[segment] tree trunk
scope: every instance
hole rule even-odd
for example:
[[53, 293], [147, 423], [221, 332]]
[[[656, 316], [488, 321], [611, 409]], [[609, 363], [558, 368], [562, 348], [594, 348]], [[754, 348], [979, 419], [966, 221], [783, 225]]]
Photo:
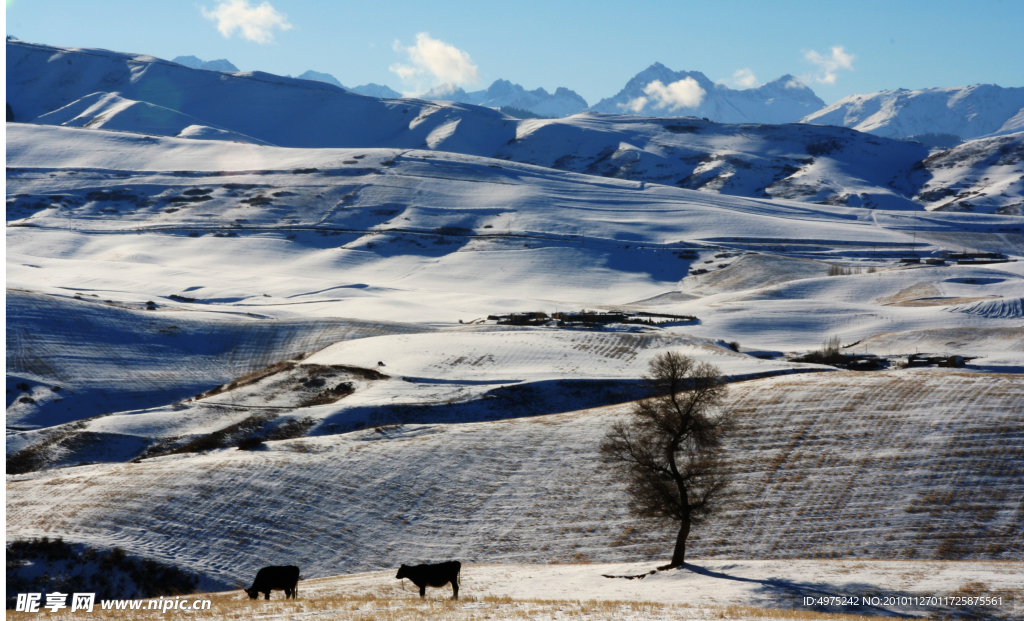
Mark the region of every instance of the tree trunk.
[[661, 570], [674, 569], [683, 566], [685, 559], [685, 550], [686, 542], [690, 529], [690, 520], [687, 518], [682, 521], [676, 542], [671, 562], [670, 564], [660, 567]]

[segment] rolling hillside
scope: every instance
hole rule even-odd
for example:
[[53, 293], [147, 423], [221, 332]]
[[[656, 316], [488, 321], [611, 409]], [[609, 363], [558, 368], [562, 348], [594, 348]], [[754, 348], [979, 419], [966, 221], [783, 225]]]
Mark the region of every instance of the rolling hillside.
[[955, 211], [1021, 215], [1024, 211], [1024, 133], [1014, 133], [1008, 135], [971, 141], [929, 157], [915, 166], [908, 179], [917, 189], [915, 200], [926, 205], [929, 210]]
[[[609, 479], [596, 452], [602, 433], [626, 408], [611, 408], [487, 423], [384, 425], [352, 433], [269, 443], [266, 449], [248, 452], [230, 448], [199, 455], [177, 455], [128, 464], [82, 466], [8, 477], [8, 537], [58, 534], [95, 545], [118, 545], [133, 553], [186, 566], [220, 580], [240, 580], [265, 563], [296, 562], [310, 578], [390, 567], [403, 562], [459, 558], [466, 562], [532, 563], [661, 559], [667, 552], [671, 533], [641, 530], [625, 512], [623, 490]], [[830, 373], [758, 380], [731, 386], [728, 406], [742, 415], [728, 454], [735, 469], [736, 495], [722, 519], [696, 533], [691, 544], [693, 558], [895, 558], [1020, 560], [1024, 469], [1021, 383], [1012, 376], [926, 371], [873, 374]]]
[[[373, 353], [328, 362], [365, 368], [407, 355], [408, 342], [436, 352], [452, 344], [429, 335], [442, 329], [482, 343], [495, 329], [531, 340], [530, 330], [477, 323], [491, 315], [532, 309], [550, 312], [591, 306], [698, 318], [675, 325], [621, 325], [612, 329], [654, 351], [682, 333], [703, 340], [725, 358], [728, 373], [741, 376], [800, 367], [727, 353], [723, 343], [738, 340], [746, 350], [779, 352], [812, 349], [834, 333], [847, 344], [883, 333], [1018, 328], [1023, 277], [1017, 264], [899, 268], [894, 261], [910, 253], [928, 256], [969, 244], [984, 250], [1020, 253], [1016, 218], [966, 214], [884, 217], [859, 209], [750, 200], [457, 155], [391, 150], [298, 150], [14, 124], [8, 134], [8, 287], [8, 311], [19, 319], [8, 331], [9, 388], [25, 382], [28, 390], [8, 392], [8, 424], [20, 429], [46, 427], [122, 410], [168, 406], [258, 369], [342, 341], [371, 338]], [[563, 352], [553, 349], [537, 360], [544, 373], [531, 376], [496, 363], [483, 381], [555, 381], [583, 377], [620, 381], [640, 375], [648, 358], [627, 347], [626, 365], [598, 372], [601, 357], [575, 345]], [[1018, 365], [1013, 336], [1002, 345], [938, 347], [1002, 369]], [[441, 359], [500, 357], [505, 344], [454, 348]], [[437, 378], [427, 359], [396, 373]], [[453, 383], [444, 399], [490, 389]], [[851, 276], [828, 277], [836, 261], [850, 265]], [[910, 354], [892, 337], [885, 353]], [[562, 354], [573, 356], [555, 372], [549, 366]]]

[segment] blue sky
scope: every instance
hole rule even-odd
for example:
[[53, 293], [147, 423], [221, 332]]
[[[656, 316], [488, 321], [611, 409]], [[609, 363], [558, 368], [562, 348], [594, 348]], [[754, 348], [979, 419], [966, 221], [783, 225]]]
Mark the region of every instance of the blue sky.
[[788, 73], [799, 77], [829, 104], [847, 95], [901, 87], [910, 89], [985, 83], [1024, 87], [1024, 0], [804, 2], [561, 1], [446, 2], [249, 0], [90, 0], [7, 0], [7, 33], [27, 41], [74, 47], [92, 47], [148, 54], [168, 59], [185, 54], [208, 60], [226, 58], [240, 68], [294, 76], [308, 69], [330, 73], [348, 87], [374, 82], [411, 94], [447, 81], [456, 81], [469, 91], [485, 87], [500, 77], [531, 88], [568, 86], [592, 104], [619, 91], [631, 77], [657, 60], [674, 70], [699, 71], [734, 88], [766, 82]]

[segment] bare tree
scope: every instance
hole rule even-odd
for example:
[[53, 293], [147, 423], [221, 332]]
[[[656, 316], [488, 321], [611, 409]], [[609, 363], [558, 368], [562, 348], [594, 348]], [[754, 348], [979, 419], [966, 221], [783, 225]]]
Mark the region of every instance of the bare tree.
[[724, 379], [716, 367], [676, 353], [668, 352], [659, 355], [650, 362], [648, 374], [644, 378], [650, 386], [653, 396], [635, 403], [630, 420], [616, 422], [606, 435], [601, 450], [622, 475], [627, 484], [630, 512], [644, 521], [678, 524], [679, 530], [671, 563], [659, 569], [682, 567], [685, 557], [685, 546], [691, 527], [711, 517], [720, 506], [728, 482], [721, 453], [723, 436], [733, 425], [732, 413], [717, 409], [727, 395]]

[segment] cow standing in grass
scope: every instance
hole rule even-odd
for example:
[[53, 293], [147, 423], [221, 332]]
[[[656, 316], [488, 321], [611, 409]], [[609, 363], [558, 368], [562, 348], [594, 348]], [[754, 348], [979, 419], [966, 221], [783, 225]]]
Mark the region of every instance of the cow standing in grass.
[[270, 599], [270, 591], [275, 590], [283, 590], [286, 598], [297, 599], [297, 584], [299, 580], [300, 572], [298, 566], [268, 566], [259, 570], [251, 587], [244, 589], [250, 599], [257, 599], [260, 593], [264, 593], [266, 601]]
[[458, 599], [459, 584], [461, 565], [460, 561], [449, 561], [444, 563], [409, 566], [402, 564], [396, 576], [397, 579], [409, 578], [419, 589], [421, 598], [425, 597], [427, 586], [437, 588], [442, 587], [450, 582], [453, 589], [453, 599]]

